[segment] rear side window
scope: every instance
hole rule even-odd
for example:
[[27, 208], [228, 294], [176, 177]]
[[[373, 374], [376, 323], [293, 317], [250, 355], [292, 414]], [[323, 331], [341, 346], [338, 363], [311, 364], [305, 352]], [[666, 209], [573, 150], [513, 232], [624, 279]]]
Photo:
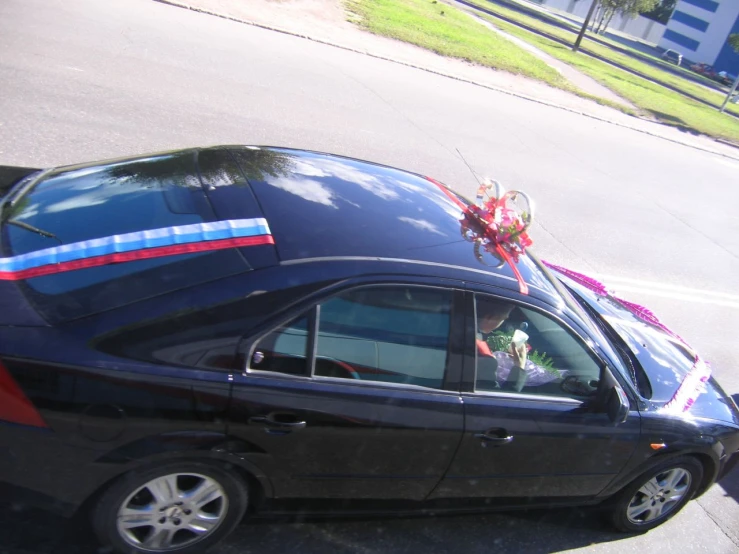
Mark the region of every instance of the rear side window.
[[[311, 376], [311, 364], [315, 365], [313, 376], [339, 378], [360, 382], [379, 382], [414, 385], [437, 389], [443, 388], [447, 364], [449, 335], [451, 326], [452, 291], [433, 288], [397, 285], [360, 288], [346, 292], [319, 305], [317, 309], [273, 330], [258, 341], [249, 363], [249, 369], [305, 376]], [[316, 331], [310, 332], [310, 320], [315, 320]], [[315, 354], [310, 346], [315, 339]]]
[[[5, 255], [17, 256], [55, 247], [123, 234], [203, 223], [215, 220], [197, 176], [193, 151], [89, 168], [82, 168], [51, 176], [13, 203], [12, 208], [3, 214], [2, 238]], [[29, 278], [24, 281], [29, 295], [41, 306], [55, 306], [59, 313], [51, 314], [51, 319], [66, 319], [101, 310], [163, 292], [249, 269], [240, 254], [230, 250], [173, 255], [93, 267]]]
[[320, 306], [316, 355], [316, 375], [371, 381], [410, 384], [440, 389], [443, 385], [448, 353], [452, 296], [451, 291], [412, 287], [380, 287], [355, 290], [334, 298]]
[[306, 375], [308, 371], [309, 347], [308, 329], [309, 325], [309, 316], [303, 315], [290, 322], [285, 324], [274, 330], [260, 340], [257, 348], [252, 356], [251, 363], [252, 368], [262, 371], [267, 371], [297, 375]]

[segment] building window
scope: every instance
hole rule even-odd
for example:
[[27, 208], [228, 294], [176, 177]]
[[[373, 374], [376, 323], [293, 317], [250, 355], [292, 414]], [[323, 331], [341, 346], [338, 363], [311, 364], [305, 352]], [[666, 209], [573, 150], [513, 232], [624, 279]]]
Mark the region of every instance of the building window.
[[680, 11], [674, 11], [672, 18], [673, 20], [684, 24], [688, 26], [698, 30], [704, 33], [708, 28], [709, 24], [703, 20]]
[[700, 42], [690, 38], [680, 33], [674, 31], [670, 29], [666, 29], [664, 33], [663, 38], [672, 42], [680, 45], [692, 51], [696, 51], [700, 45]]
[[690, 4], [711, 12], [714, 13], [718, 10], [719, 4], [712, 0], [683, 0], [684, 3]]

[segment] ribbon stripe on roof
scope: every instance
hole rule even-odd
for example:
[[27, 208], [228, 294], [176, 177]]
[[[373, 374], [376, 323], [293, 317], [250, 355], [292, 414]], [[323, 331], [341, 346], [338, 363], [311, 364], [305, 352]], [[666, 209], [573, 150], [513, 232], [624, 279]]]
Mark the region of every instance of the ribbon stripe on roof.
[[17, 280], [73, 270], [131, 261], [189, 253], [274, 243], [267, 221], [263, 218], [228, 220], [176, 226], [140, 231], [82, 241], [0, 259], [0, 280]]

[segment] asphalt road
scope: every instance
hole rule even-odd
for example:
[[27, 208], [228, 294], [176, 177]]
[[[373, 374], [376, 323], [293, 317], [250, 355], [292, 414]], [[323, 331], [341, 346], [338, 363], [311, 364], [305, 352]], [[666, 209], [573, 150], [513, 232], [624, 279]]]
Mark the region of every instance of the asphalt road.
[[[385, 163], [435, 176], [465, 194], [474, 195], [475, 181], [455, 151], [459, 149], [477, 172], [530, 193], [537, 202], [537, 223], [532, 232], [539, 255], [551, 261], [607, 276], [623, 296], [649, 306], [714, 364], [714, 373], [731, 395], [739, 393], [739, 216], [739, 162], [630, 130], [424, 72], [288, 36], [144, 0], [3, 0], [0, 4], [0, 164], [42, 166], [99, 159], [163, 149], [223, 143], [273, 144], [329, 151]], [[217, 552], [484, 552], [496, 549], [508, 552], [623, 552], [645, 550], [688, 552], [736, 552], [739, 545], [739, 471], [731, 479], [718, 485], [669, 523], [642, 537], [613, 534], [592, 511], [566, 510], [441, 518], [255, 524], [245, 525]], [[87, 553], [95, 550], [84, 538], [67, 531], [63, 521], [32, 511], [0, 511], [0, 553]]]

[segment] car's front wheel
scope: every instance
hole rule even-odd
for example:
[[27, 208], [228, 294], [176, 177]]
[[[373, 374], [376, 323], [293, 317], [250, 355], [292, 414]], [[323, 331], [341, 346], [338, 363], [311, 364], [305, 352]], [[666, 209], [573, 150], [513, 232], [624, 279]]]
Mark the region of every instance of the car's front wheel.
[[694, 458], [685, 456], [668, 461], [642, 475], [617, 495], [612, 502], [611, 519], [616, 528], [625, 532], [645, 532], [663, 523], [678, 513], [693, 496], [700, 484], [703, 474], [702, 465]]
[[239, 477], [216, 465], [198, 462], [177, 462], [140, 472], [132, 472], [120, 478], [102, 495], [93, 511], [93, 526], [100, 541], [123, 553], [145, 553], [190, 554], [203, 551], [221, 540], [232, 531], [244, 515], [248, 500], [246, 484]]

